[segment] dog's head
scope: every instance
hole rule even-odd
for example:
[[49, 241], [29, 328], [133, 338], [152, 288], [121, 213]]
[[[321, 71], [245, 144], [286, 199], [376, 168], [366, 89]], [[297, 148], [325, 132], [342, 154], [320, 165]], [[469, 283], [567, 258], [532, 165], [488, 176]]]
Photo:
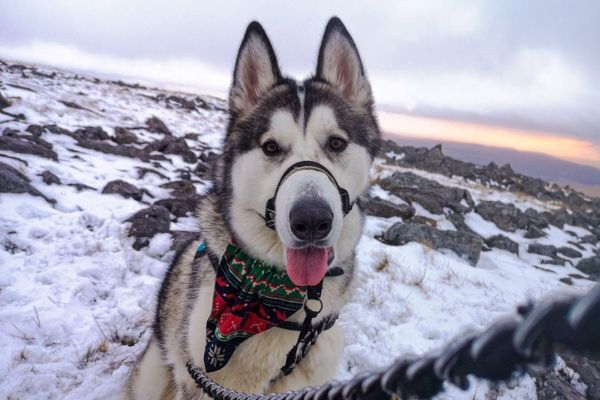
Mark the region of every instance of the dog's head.
[[371, 89], [355, 44], [339, 18], [332, 18], [327, 25], [320, 48], [315, 76], [300, 83], [281, 74], [275, 53], [265, 32], [259, 23], [253, 21], [248, 27], [238, 53], [229, 100], [230, 120], [222, 155], [219, 159], [215, 177], [215, 190], [220, 200], [220, 211], [235, 239], [250, 254], [271, 264], [285, 266], [292, 280], [299, 285], [314, 285], [322, 279], [328, 267], [349, 257], [360, 236], [362, 217], [355, 200], [368, 189], [370, 164], [380, 145], [380, 133], [374, 116]]

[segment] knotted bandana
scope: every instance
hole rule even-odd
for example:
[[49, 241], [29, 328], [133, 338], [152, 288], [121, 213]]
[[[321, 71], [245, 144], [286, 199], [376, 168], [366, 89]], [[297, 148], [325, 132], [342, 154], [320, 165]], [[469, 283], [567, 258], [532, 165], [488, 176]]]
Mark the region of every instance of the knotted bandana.
[[302, 308], [307, 292], [307, 288], [297, 286], [291, 281], [286, 272], [276, 267], [267, 265], [247, 255], [232, 242], [228, 245], [217, 270], [213, 297], [212, 310], [206, 325], [206, 346], [204, 356], [204, 363], [207, 372], [217, 371], [225, 366], [238, 346], [248, 338], [278, 325]]

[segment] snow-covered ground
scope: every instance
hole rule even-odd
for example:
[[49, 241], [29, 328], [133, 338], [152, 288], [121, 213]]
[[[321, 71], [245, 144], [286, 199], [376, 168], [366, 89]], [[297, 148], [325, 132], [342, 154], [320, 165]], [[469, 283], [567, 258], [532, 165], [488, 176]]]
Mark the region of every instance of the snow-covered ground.
[[[116, 398], [130, 368], [150, 336], [156, 293], [172, 253], [170, 233], [156, 234], [148, 247], [134, 251], [127, 218], [156, 200], [169, 197], [169, 190], [158, 186], [195, 169], [178, 155], [165, 154], [167, 161], [148, 161], [98, 152], [80, 147], [72, 137], [45, 131], [40, 135], [56, 151], [59, 161], [0, 149], [0, 161], [20, 170], [44, 196], [56, 200], [55, 206], [37, 195], [0, 193], [0, 399], [93, 399]], [[543, 265], [545, 270], [532, 267], [540, 263], [542, 256], [526, 253], [526, 247], [532, 240], [523, 238], [523, 232], [505, 233], [473, 212], [465, 217], [470, 228], [485, 237], [501, 233], [520, 243], [520, 256], [496, 248], [483, 253], [475, 268], [450, 251], [436, 251], [417, 243], [395, 246], [384, 245], [375, 238], [400, 218], [368, 218], [358, 249], [359, 266], [357, 284], [352, 302], [346, 306], [338, 322], [345, 330], [346, 346], [338, 375], [340, 379], [383, 366], [406, 354], [421, 354], [439, 348], [465, 332], [481, 329], [526, 301], [567, 292], [580, 293], [593, 285], [591, 281], [574, 278], [569, 286], [558, 279], [580, 272], [570, 266]], [[115, 127], [133, 128], [140, 139], [148, 142], [164, 136], [145, 129], [145, 121], [154, 115], [162, 120], [176, 137], [186, 137], [186, 143], [197, 155], [219, 146], [227, 120], [223, 101], [201, 95], [201, 99], [216, 109], [185, 109], [163, 98], [172, 94], [158, 89], [136, 88], [40, 67], [35, 71], [10, 69], [5, 64], [0, 71], [0, 93], [13, 104], [3, 110], [14, 115], [24, 113], [25, 120], [17, 120], [0, 113], [0, 131], [9, 128], [22, 132], [31, 124], [54, 125], [73, 131], [86, 126], [100, 126], [112, 137]], [[552, 210], [556, 205], [472, 183], [415, 170], [410, 171], [446, 185], [469, 189], [475, 202], [493, 200], [514, 204], [522, 209]], [[536, 399], [533, 379], [526, 377], [507, 387], [497, 388], [493, 397], [486, 397], [488, 385], [476, 381], [467, 393], [452, 388], [438, 398], [457, 399]], [[102, 192], [107, 182], [121, 179], [147, 191], [140, 201]], [[570, 247], [568, 229], [582, 236], [589, 233], [585, 229], [566, 226], [563, 231], [555, 227], [546, 228], [547, 237], [536, 242]], [[379, 158], [373, 170], [374, 179], [380, 179], [400, 169]], [[417, 205], [417, 214], [435, 219], [443, 229], [454, 229], [444, 216], [433, 215]], [[171, 229], [194, 230], [194, 220], [185, 216], [171, 223]], [[47, 185], [39, 174], [47, 170], [59, 177], [63, 184]], [[199, 194], [211, 183], [197, 176], [192, 180]], [[583, 257], [592, 256], [596, 246], [584, 245]], [[149, 172], [140, 178], [140, 167], [160, 170], [161, 175]], [[79, 190], [70, 183], [87, 184], [91, 189]], [[393, 197], [376, 187], [378, 195]], [[174, 93], [191, 99], [196, 95]]]

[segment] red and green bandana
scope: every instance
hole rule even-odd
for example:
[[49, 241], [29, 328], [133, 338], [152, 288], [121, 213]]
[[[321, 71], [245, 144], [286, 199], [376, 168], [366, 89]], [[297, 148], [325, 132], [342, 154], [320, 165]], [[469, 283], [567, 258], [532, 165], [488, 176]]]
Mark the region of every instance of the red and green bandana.
[[238, 346], [248, 338], [278, 325], [302, 308], [307, 292], [306, 286], [297, 286], [291, 281], [286, 272], [276, 267], [267, 265], [247, 255], [232, 242], [227, 247], [218, 267], [213, 297], [212, 310], [206, 325], [206, 335], [207, 341], [204, 356], [204, 362], [207, 373], [219, 370], [225, 366]]

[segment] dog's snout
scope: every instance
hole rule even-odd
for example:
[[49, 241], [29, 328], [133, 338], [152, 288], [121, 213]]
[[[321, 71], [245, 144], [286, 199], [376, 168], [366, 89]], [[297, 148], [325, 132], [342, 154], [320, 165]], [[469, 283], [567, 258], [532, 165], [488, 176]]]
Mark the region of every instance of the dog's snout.
[[333, 222], [333, 212], [327, 203], [323, 200], [307, 199], [303, 199], [296, 202], [293, 206], [289, 215], [291, 231], [297, 239], [305, 241], [311, 241], [324, 239], [328, 235], [332, 228]]

